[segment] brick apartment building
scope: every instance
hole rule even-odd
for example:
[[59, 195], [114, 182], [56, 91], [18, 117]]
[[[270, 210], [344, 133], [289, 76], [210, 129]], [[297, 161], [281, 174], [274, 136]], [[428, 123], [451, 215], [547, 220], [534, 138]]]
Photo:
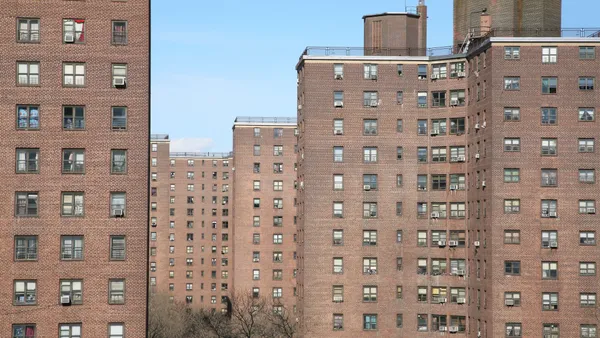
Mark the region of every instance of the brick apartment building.
[[168, 294], [171, 299], [199, 307], [219, 309], [225, 312], [227, 308], [226, 297], [234, 290], [242, 294], [250, 293], [279, 302], [293, 309], [295, 288], [295, 206], [296, 120], [292, 118], [239, 118], [235, 120], [233, 128], [233, 153], [171, 153], [169, 135], [152, 135], [151, 139], [150, 284], [151, 292]]
[[233, 127], [233, 161], [235, 170], [233, 177], [233, 221], [234, 225], [233, 246], [234, 265], [233, 272], [233, 281], [236, 292], [248, 293], [271, 299], [276, 304], [280, 303], [290, 309], [295, 309], [296, 277], [296, 166], [297, 159], [296, 136], [296, 118], [251, 118], [237, 117]]
[[2, 70], [0, 108], [1, 149], [5, 159], [0, 168], [1, 189], [0, 249], [0, 337], [144, 337], [146, 325], [148, 188], [149, 82], [149, 1], [71, 1], [55, 0], [39, 1], [5, 0], [0, 8], [0, 66]]
[[[473, 41], [467, 53], [454, 55], [451, 48], [423, 50], [420, 57], [388, 53], [392, 49], [307, 48], [297, 64], [298, 78], [298, 312], [303, 337], [386, 337], [416, 335], [430, 338], [445, 333], [471, 337], [597, 337], [599, 280], [595, 269], [598, 262], [596, 198], [600, 194], [596, 174], [595, 138], [600, 132], [594, 113], [600, 104], [594, 80], [600, 77], [597, 54], [600, 38], [537, 37], [525, 38], [487, 36]], [[388, 16], [382, 15], [383, 27]]]
[[151, 135], [150, 238], [150, 288], [152, 292], [168, 294], [170, 298], [194, 306], [209, 307], [215, 309], [226, 309], [226, 303], [222, 298], [227, 295], [231, 285], [232, 256], [231, 249], [231, 208], [232, 169], [230, 153], [182, 153], [170, 152], [170, 143], [168, 135]]

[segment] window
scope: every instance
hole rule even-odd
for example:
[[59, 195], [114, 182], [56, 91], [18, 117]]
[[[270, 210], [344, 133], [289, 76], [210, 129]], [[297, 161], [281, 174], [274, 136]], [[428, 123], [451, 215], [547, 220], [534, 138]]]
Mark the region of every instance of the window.
[[367, 202], [363, 203], [363, 218], [375, 218], [378, 216], [377, 211], [377, 203], [375, 202]]
[[396, 174], [396, 186], [398, 187], [402, 187], [403, 183], [403, 178], [402, 174], [398, 174], [397, 176]]
[[596, 293], [580, 293], [580, 306], [583, 307], [595, 307], [596, 305]]
[[514, 306], [519, 307], [521, 304], [521, 296], [520, 292], [505, 292], [504, 297], [505, 301], [505, 305]]
[[39, 129], [39, 106], [19, 105], [17, 108], [17, 129], [24, 130], [32, 130]]
[[283, 271], [281, 270], [273, 270], [273, 280], [282, 280], [283, 276]]
[[542, 293], [542, 310], [547, 311], [554, 311], [558, 310], [558, 293]]
[[69, 304], [75, 305], [83, 303], [82, 289], [82, 285], [83, 281], [81, 280], [60, 280], [60, 294], [61, 298], [65, 296], [69, 296]]
[[282, 209], [283, 207], [283, 199], [279, 198], [274, 198], [276, 199], [273, 199], [274, 208], [277, 209]]
[[580, 327], [580, 337], [583, 338], [596, 338], [597, 336], [597, 326], [594, 324], [581, 324]]
[[37, 332], [35, 324], [14, 324], [12, 327], [13, 334], [12, 337], [15, 338], [33, 338], [36, 336], [36, 332]]
[[515, 168], [505, 168], [504, 171], [504, 182], [507, 183], [518, 183], [520, 179], [520, 170]]
[[333, 245], [343, 245], [343, 230], [333, 230]]
[[363, 148], [363, 157], [364, 163], [376, 163], [377, 161], [377, 148], [373, 147], [367, 147]]
[[342, 274], [343, 272], [343, 258], [333, 258], [333, 273], [336, 274]]
[[40, 84], [40, 64], [37, 62], [17, 62], [17, 84], [21, 86], [36, 86]]
[[508, 152], [519, 151], [520, 151], [520, 139], [518, 138], [505, 138], [504, 141], [504, 151]]
[[376, 80], [378, 76], [378, 68], [377, 64], [364, 64], [364, 79], [367, 79]]
[[343, 175], [339, 174], [334, 174], [333, 177], [333, 181], [334, 187], [333, 185], [333, 190], [343, 190]]
[[443, 219], [447, 218], [447, 207], [446, 203], [432, 202], [431, 204], [431, 208], [432, 214], [437, 212], [437, 215], [432, 215], [435, 216], [440, 216], [436, 218]]
[[453, 106], [464, 106], [466, 102], [465, 97], [465, 91], [463, 90], [451, 90], [450, 93], [450, 105]]
[[558, 237], [557, 231], [542, 231], [541, 240], [542, 248], [557, 248], [558, 242], [558, 240], [557, 235]]
[[397, 104], [401, 105], [402, 103], [403, 105], [403, 91], [398, 91], [396, 97]]
[[282, 252], [273, 252], [273, 262], [280, 263], [283, 261], [283, 256]]
[[553, 156], [557, 155], [557, 139], [542, 139], [541, 144], [542, 142], [541, 155], [544, 156]]
[[124, 217], [126, 213], [125, 214], [126, 206], [126, 194], [121, 192], [115, 192], [110, 194], [110, 205], [111, 211], [110, 215], [114, 217]]
[[466, 215], [465, 203], [450, 203], [450, 217], [453, 218], [464, 218]]
[[432, 107], [445, 107], [446, 105], [446, 92], [444, 91], [440, 92], [432, 92]]
[[431, 151], [432, 161], [432, 162], [437, 163], [446, 162], [447, 160], [447, 151], [446, 147], [432, 147]]
[[418, 120], [417, 123], [417, 134], [420, 135], [427, 135], [427, 129], [428, 131], [427, 124], [427, 120]]
[[85, 71], [86, 67], [85, 63], [63, 63], [63, 86], [75, 86], [80, 87], [85, 86]]
[[31, 192], [17, 192], [15, 195], [15, 216], [37, 216], [38, 212], [38, 194]]
[[507, 90], [520, 90], [520, 77], [505, 77], [504, 80], [504, 89]]
[[434, 119], [430, 122], [432, 123], [432, 128], [431, 135], [446, 135], [447, 130], [447, 126], [446, 119]]
[[403, 158], [403, 147], [397, 147], [397, 160], [402, 160]]
[[594, 86], [595, 78], [591, 77], [579, 77], [579, 89], [582, 90], [594, 90]]
[[596, 245], [595, 232], [593, 231], [581, 231], [579, 234], [579, 241], [580, 245], [582, 245], [591, 246]]
[[556, 94], [557, 92], [557, 78], [555, 77], [542, 77], [542, 94]]
[[514, 47], [504, 47], [504, 58], [507, 59], [519, 59], [520, 57], [520, 47], [516, 47], [512, 46]]
[[587, 122], [594, 121], [595, 119], [595, 109], [593, 108], [579, 108], [579, 116], [578, 120], [581, 122]]
[[580, 152], [584, 152], [589, 153], [594, 152], [594, 139], [578, 139], [578, 151]]
[[111, 173], [116, 174], [121, 174], [126, 173], [127, 169], [127, 160], [126, 162], [127, 156], [127, 150], [111, 150]]
[[504, 244], [520, 244], [520, 231], [518, 230], [505, 230], [504, 233]]
[[254, 269], [253, 271], [253, 275], [252, 279], [255, 280], [260, 280], [260, 270], [258, 269]]
[[557, 123], [557, 108], [549, 107], [545, 107], [547, 108], [542, 108], [541, 113], [541, 124], [544, 125], [556, 125]]
[[377, 286], [363, 286], [363, 302], [377, 302]]
[[580, 60], [591, 60], [595, 59], [595, 47], [593, 46], [583, 46], [579, 47], [579, 56]]
[[558, 263], [556, 262], [542, 262], [542, 279], [557, 279], [558, 275], [557, 277]]
[[555, 187], [558, 185], [557, 178], [557, 169], [542, 169], [541, 174], [541, 186], [544, 187]]
[[63, 106], [63, 129], [70, 130], [81, 130], [85, 129], [85, 108], [82, 106]]
[[344, 65], [342, 64], [334, 64], [334, 79], [339, 80], [343, 79], [344, 71]]
[[333, 97], [334, 95], [334, 107], [337, 108], [343, 108], [344, 96], [344, 95], [343, 91], [335, 91]]
[[428, 315], [426, 314], [417, 314], [417, 328], [419, 332], [423, 332], [428, 330]]
[[579, 200], [579, 213], [582, 214], [594, 214], [596, 213], [595, 204], [595, 200]]
[[364, 126], [363, 133], [365, 135], [377, 135], [377, 120], [364, 120], [363, 122]]
[[[115, 130], [123, 130], [127, 128], [127, 108], [125, 107], [112, 107], [112, 129]], [[81, 117], [83, 120], [83, 109], [81, 113]]]
[[372, 91], [365, 91], [363, 94], [363, 106], [366, 107], [377, 107], [379, 104], [378, 96], [378, 92]]
[[505, 274], [508, 275], [520, 275], [520, 261], [506, 261], [504, 262], [505, 268]]
[[127, 22], [125, 21], [112, 21], [112, 44], [125, 45], [127, 44]]
[[557, 201], [555, 200], [543, 200], [541, 201], [542, 209], [542, 217], [557, 217]]
[[450, 149], [450, 162], [464, 162], [466, 158], [465, 153], [465, 147], [463, 146], [451, 146]]
[[61, 260], [83, 260], [83, 243], [84, 241], [83, 236], [61, 236]]
[[[378, 188], [377, 179], [377, 175], [373, 174], [364, 174], [363, 177], [363, 186], [364, 190], [377, 190]], [[337, 175], [340, 176], [342, 175]]]
[[84, 43], [85, 39], [84, 30], [85, 20], [79, 19], [63, 19], [63, 41], [66, 43]]
[[364, 315], [363, 316], [363, 329], [366, 330], [377, 330], [377, 315], [375, 314], [366, 314]]
[[283, 146], [281, 145], [277, 145], [273, 146], [273, 156], [283, 156]]
[[333, 329], [334, 331], [339, 330], [343, 330], [343, 314], [334, 314], [333, 317]]
[[506, 323], [505, 328], [506, 333], [506, 337], [522, 337], [522, 328], [521, 323]]
[[15, 236], [15, 260], [18, 261], [37, 260], [38, 256], [38, 240], [37, 236]]
[[274, 138], [282, 138], [283, 136], [283, 129], [281, 128], [274, 128], [273, 130], [273, 134]]
[[117, 235], [113, 236], [110, 236], [110, 259], [113, 260], [124, 260], [126, 256], [125, 257], [126, 251], [126, 241], [125, 236]]
[[337, 146], [333, 148], [333, 161], [336, 162], [343, 162], [343, 147]]
[[14, 283], [14, 305], [33, 305], [37, 304], [37, 294], [36, 281], [28, 281], [16, 280]]
[[16, 173], [35, 173], [39, 171], [38, 161], [39, 159], [39, 149], [16, 149]]
[[542, 63], [557, 63], [557, 47], [542, 47]]
[[446, 79], [447, 77], [447, 64], [443, 63], [445, 64], [436, 64], [432, 65], [432, 73], [431, 78], [434, 79]]
[[580, 269], [579, 267], [580, 273], [579, 271], [580, 276], [595, 276], [596, 274], [596, 263], [594, 262], [581, 262], [579, 263]]
[[465, 73], [466, 69], [465, 66], [465, 62], [455, 62], [450, 64], [450, 72], [451, 70], [450, 76], [451, 78], [464, 77], [465, 77]]
[[125, 304], [125, 279], [115, 279], [109, 281], [109, 304]]
[[18, 27], [17, 38], [18, 42], [40, 42], [40, 20], [36, 18], [18, 18]]
[[371, 275], [373, 274], [377, 274], [377, 258], [363, 258], [363, 274], [367, 274]]
[[127, 85], [127, 64], [112, 64], [112, 86], [116, 88], [125, 88]]
[[124, 326], [123, 324], [118, 324], [113, 323], [109, 324], [109, 338], [124, 338], [125, 331]]
[[504, 110], [504, 121], [520, 121], [520, 108], [510, 107], [505, 107]]
[[422, 163], [426, 163], [427, 161], [427, 147], [418, 147], [417, 150], [417, 162]]
[[417, 103], [419, 108], [427, 108], [427, 92], [418, 92], [417, 95]]
[[333, 123], [334, 135], [343, 135], [344, 129], [343, 119], [334, 119]]
[[343, 202], [333, 202], [333, 216], [337, 218], [342, 218], [343, 216]]
[[420, 191], [426, 191], [427, 189], [427, 175], [417, 175], [417, 190]]
[[427, 65], [425, 64], [419, 64], [418, 67], [418, 79], [427, 79]]
[[283, 235], [281, 234], [273, 234], [273, 244], [282, 244], [283, 240]]
[[81, 192], [62, 192], [62, 209], [61, 216], [84, 216], [84, 194]]
[[60, 324], [59, 327], [59, 337], [62, 338], [81, 338], [81, 324]]
[[377, 245], [377, 231], [375, 230], [363, 230], [363, 245], [366, 246], [373, 246]]

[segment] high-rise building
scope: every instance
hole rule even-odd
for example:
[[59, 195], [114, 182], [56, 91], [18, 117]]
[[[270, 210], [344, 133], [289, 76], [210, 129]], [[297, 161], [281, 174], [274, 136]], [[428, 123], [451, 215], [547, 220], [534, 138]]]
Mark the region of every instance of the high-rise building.
[[231, 196], [231, 153], [192, 153], [170, 152], [170, 143], [168, 135], [158, 135], [151, 136], [150, 239], [150, 289], [152, 293], [168, 294], [170, 299], [193, 306], [227, 310], [226, 297], [231, 286], [231, 242], [230, 237], [232, 233], [230, 224], [232, 207]]
[[442, 332], [471, 337], [596, 337], [599, 282], [595, 267], [598, 261], [596, 198], [600, 192], [596, 177], [598, 161], [594, 153], [599, 128], [594, 115], [600, 104], [597, 93], [599, 38], [494, 37], [473, 42], [467, 53], [442, 56], [330, 56], [317, 48], [305, 50], [297, 66], [298, 76], [298, 310], [302, 337], [437, 336]]
[[0, 239], [2, 246], [0, 274], [0, 337], [77, 337], [81, 336], [144, 337], [146, 328], [148, 193], [149, 78], [149, 1], [70, 1], [56, 0], [38, 1], [4, 0], [0, 9], [2, 45], [0, 49], [0, 87], [3, 93], [0, 99], [2, 137], [0, 143], [6, 159], [0, 167], [1, 188]]
[[[454, 0], [454, 46], [461, 45], [470, 31], [476, 35], [480, 34], [482, 30], [487, 32], [488, 28], [492, 28], [494, 36], [521, 37], [556, 37], [561, 36], [561, 6], [562, 0]], [[480, 23], [480, 16], [483, 13], [490, 16], [491, 25]]]
[[282, 304], [292, 313], [295, 304], [296, 286], [296, 181], [297, 173], [296, 118], [255, 118], [237, 117], [233, 127], [233, 161], [235, 170], [233, 174], [233, 255], [234, 259], [233, 278], [234, 290], [238, 293], [247, 294], [272, 299], [275, 305]]

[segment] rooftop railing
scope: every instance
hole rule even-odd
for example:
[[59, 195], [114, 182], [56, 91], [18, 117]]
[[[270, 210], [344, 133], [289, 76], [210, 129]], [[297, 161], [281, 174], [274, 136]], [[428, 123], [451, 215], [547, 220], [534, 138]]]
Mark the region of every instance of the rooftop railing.
[[379, 48], [357, 47], [333, 47], [309, 46], [304, 51], [302, 55], [315, 56], [443, 56], [455, 54], [452, 46], [436, 47], [423, 49], [417, 48]]
[[293, 117], [247, 117], [244, 116], [240, 117], [236, 117], [235, 122], [248, 123], [281, 123], [296, 124], [297, 122], [297, 118]]
[[187, 157], [208, 158], [214, 158], [216, 159], [229, 158], [233, 156], [233, 152], [172, 152], [168, 155], [171, 157]]
[[150, 137], [151, 140], [169, 140], [169, 135], [167, 134], [151, 134]]

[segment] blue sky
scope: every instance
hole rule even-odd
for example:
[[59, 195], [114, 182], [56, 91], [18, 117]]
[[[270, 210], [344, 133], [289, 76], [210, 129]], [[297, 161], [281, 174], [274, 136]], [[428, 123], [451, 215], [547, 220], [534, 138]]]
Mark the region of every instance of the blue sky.
[[[305, 46], [363, 46], [362, 15], [381, 12], [404, 10], [404, 0], [380, 0], [376, 1], [338, 0], [153, 0], [152, 6], [152, 133], [170, 133], [173, 149], [179, 151], [230, 151], [232, 142], [231, 127], [235, 116], [296, 116], [296, 75], [294, 67]], [[451, 45], [452, 33], [452, 0], [425, 0], [428, 7], [428, 47]], [[599, 0], [563, 0], [563, 27], [600, 27], [600, 21], [596, 17], [600, 4]], [[408, 6], [415, 6], [418, 0], [406, 0]]]

